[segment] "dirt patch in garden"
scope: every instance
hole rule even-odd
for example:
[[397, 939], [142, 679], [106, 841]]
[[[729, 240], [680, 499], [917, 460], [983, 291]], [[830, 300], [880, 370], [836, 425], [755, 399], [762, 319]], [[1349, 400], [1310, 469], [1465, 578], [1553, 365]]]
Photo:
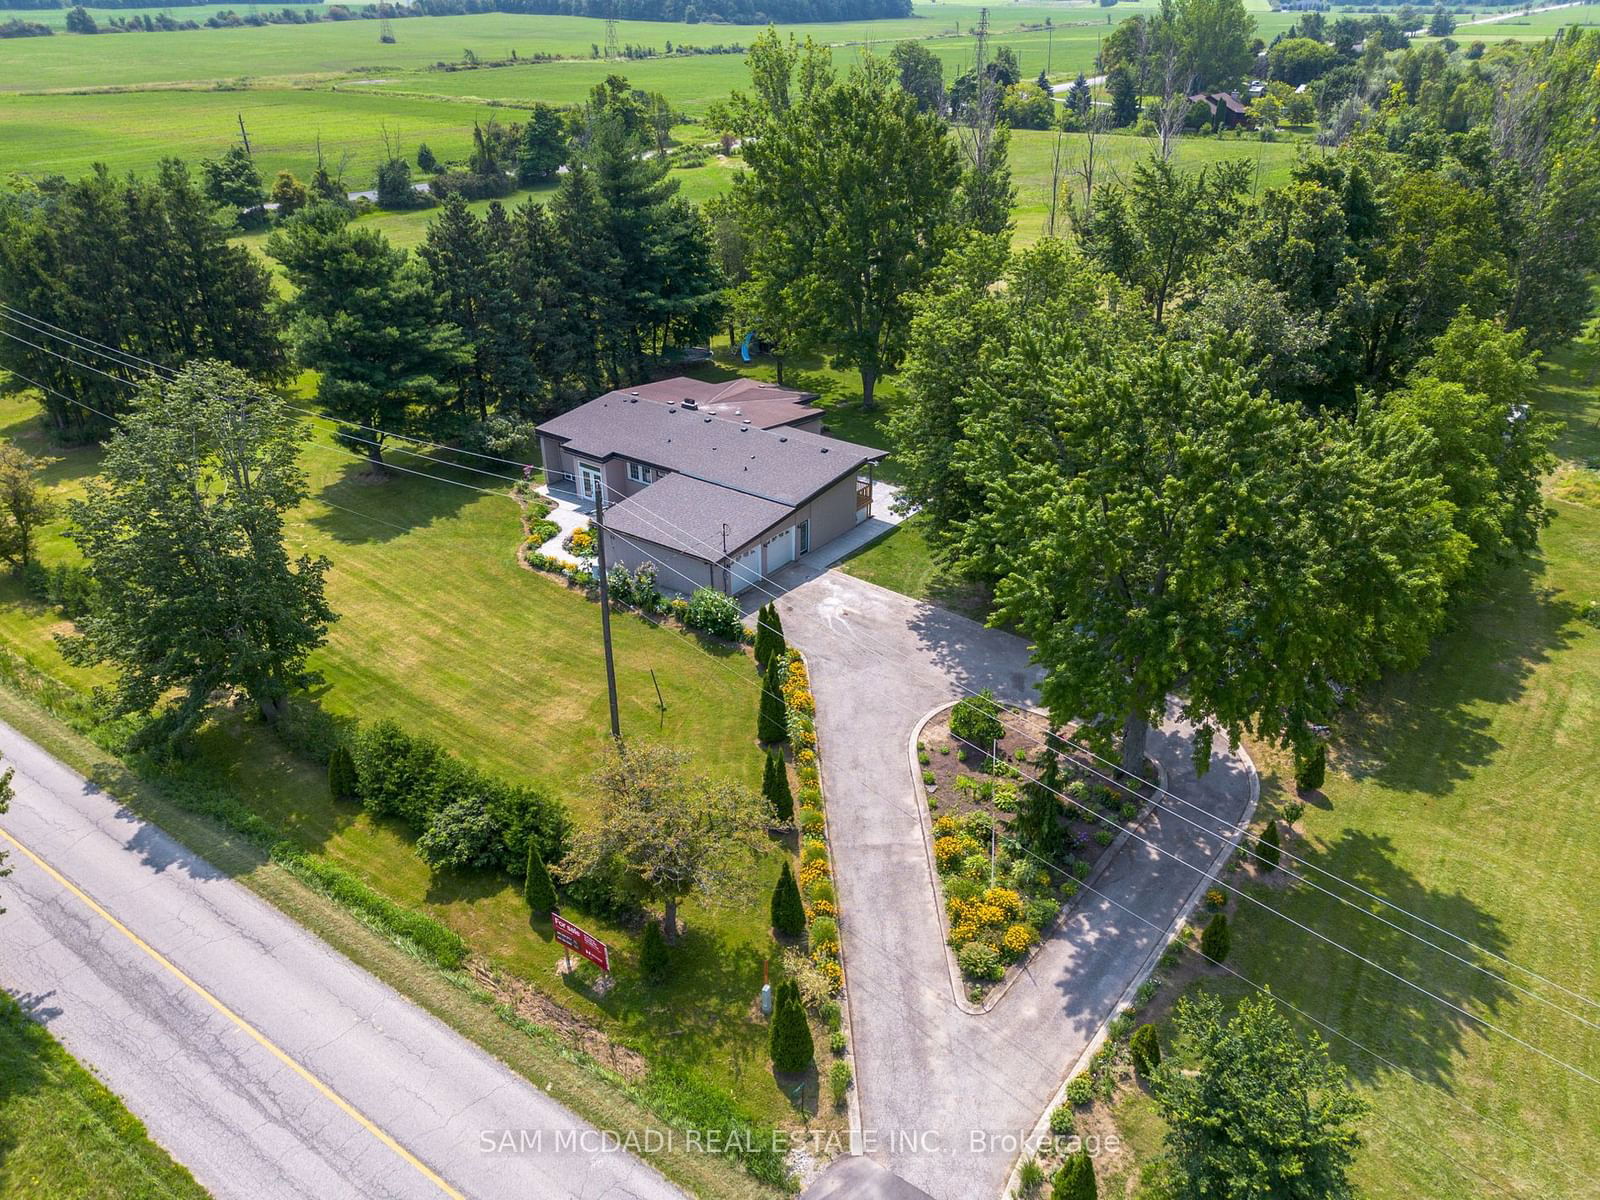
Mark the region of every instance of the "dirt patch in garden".
[[595, 1026], [583, 1020], [524, 981], [501, 974], [481, 958], [471, 957], [466, 964], [466, 969], [478, 986], [529, 1023], [550, 1029], [572, 1046], [629, 1080], [641, 1079], [648, 1071], [648, 1063], [638, 1052], [616, 1043]]

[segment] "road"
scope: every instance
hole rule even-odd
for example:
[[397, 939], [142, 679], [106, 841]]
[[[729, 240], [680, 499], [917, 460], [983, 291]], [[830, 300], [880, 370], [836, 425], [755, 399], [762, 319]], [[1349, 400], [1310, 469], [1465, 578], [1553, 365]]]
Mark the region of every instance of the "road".
[[218, 1197], [245, 1200], [334, 1200], [345, 1197], [669, 1200], [682, 1194], [652, 1169], [621, 1151], [599, 1149], [599, 1134], [552, 1099], [155, 827], [141, 820], [15, 730], [0, 723], [0, 751], [15, 770], [12, 810], [0, 820], [0, 842], [15, 872], [0, 884], [7, 912], [0, 918], [0, 982], [144, 1121], [151, 1135]]
[[1124, 993], [1163, 945], [1168, 930], [1230, 848], [1228, 837], [1206, 831], [1243, 818], [1252, 800], [1253, 767], [1223, 747], [1200, 778], [1190, 761], [1194, 729], [1173, 715], [1152, 733], [1150, 752], [1166, 769], [1171, 789], [1194, 806], [1182, 811], [1204, 830], [1159, 812], [1145, 819], [1139, 832], [1175, 858], [1132, 840], [1116, 853], [1064, 923], [990, 1012], [975, 1014], [957, 1007], [924, 838], [925, 807], [914, 792], [909, 751], [912, 732], [929, 711], [971, 690], [992, 687], [1003, 701], [1032, 702], [1038, 674], [1023, 640], [838, 572], [792, 568], [777, 581], [792, 588], [778, 604], [787, 637], [806, 653], [817, 703], [819, 740], [838, 895], [865, 1151], [939, 1200], [999, 1197], [1023, 1136], [1030, 1132], [1071, 1066], [1114, 1012]]

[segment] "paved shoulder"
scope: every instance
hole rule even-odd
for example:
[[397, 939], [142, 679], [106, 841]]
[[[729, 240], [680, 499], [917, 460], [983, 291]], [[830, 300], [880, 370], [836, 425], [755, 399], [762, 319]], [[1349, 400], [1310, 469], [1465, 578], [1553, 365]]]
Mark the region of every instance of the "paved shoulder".
[[11, 812], [0, 820], [0, 841], [15, 872], [4, 884], [7, 912], [0, 920], [0, 981], [145, 1122], [150, 1132], [216, 1196], [264, 1200], [345, 1197], [630, 1197], [665, 1200], [682, 1194], [635, 1157], [601, 1147], [600, 1134], [532, 1085], [86, 781], [8, 726], [0, 724], [0, 750], [16, 771]]

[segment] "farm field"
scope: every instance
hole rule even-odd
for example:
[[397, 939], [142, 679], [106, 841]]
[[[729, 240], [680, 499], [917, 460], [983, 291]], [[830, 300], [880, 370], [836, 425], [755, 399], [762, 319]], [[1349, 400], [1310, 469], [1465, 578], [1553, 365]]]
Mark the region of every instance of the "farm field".
[[49, 997], [28, 998], [28, 1011], [7, 993], [0, 992], [0, 1113], [0, 1200], [22, 1200], [47, 1194], [68, 1200], [203, 1200], [208, 1193], [158, 1145], [150, 1140], [143, 1126], [118, 1099], [66, 1052], [36, 1020], [51, 1016]]
[[[1554, 354], [1543, 381], [1542, 407], [1567, 423], [1550, 497], [1556, 513], [1535, 560], [1503, 571], [1480, 602], [1468, 608], [1422, 668], [1387, 682], [1339, 731], [1324, 791], [1312, 794], [1289, 851], [1554, 982], [1478, 957], [1497, 973], [1592, 1022], [1600, 989], [1600, 945], [1593, 936], [1594, 881], [1600, 859], [1600, 630], [1578, 614], [1600, 596], [1600, 493], [1591, 464], [1600, 459], [1600, 346], [1588, 344]], [[1232, 903], [1233, 948], [1226, 965], [1352, 1041], [1315, 1027], [1373, 1105], [1354, 1179], [1370, 1200], [1493, 1195], [1571, 1200], [1594, 1196], [1600, 1173], [1600, 1088], [1510, 1039], [1521, 1038], [1589, 1075], [1600, 1075], [1600, 1032], [1367, 916], [1364, 896], [1354, 909], [1303, 884], [1284, 891], [1279, 885], [1244, 885], [1251, 895], [1506, 1031], [1498, 1034], [1248, 902]], [[1118, 1121], [1142, 1157], [1158, 1152], [1162, 1125], [1142, 1091], [1123, 1094]], [[1292, 766], [1280, 752], [1251, 745], [1263, 777], [1263, 812], [1278, 811], [1292, 796]], [[1233, 1001], [1254, 989], [1223, 970], [1204, 970], [1204, 987]], [[1381, 910], [1396, 923], [1470, 958], [1467, 948], [1393, 911]]]

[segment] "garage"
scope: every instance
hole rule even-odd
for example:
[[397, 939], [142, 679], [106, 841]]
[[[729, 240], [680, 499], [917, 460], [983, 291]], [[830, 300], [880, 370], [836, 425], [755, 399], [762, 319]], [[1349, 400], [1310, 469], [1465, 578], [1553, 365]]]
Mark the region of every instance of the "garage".
[[766, 552], [766, 572], [769, 576], [785, 565], [793, 561], [795, 557], [795, 530], [792, 526], [764, 544]]
[[762, 577], [761, 564], [762, 546], [757, 544], [730, 562], [730, 591], [735, 594], [745, 591], [756, 584]]

